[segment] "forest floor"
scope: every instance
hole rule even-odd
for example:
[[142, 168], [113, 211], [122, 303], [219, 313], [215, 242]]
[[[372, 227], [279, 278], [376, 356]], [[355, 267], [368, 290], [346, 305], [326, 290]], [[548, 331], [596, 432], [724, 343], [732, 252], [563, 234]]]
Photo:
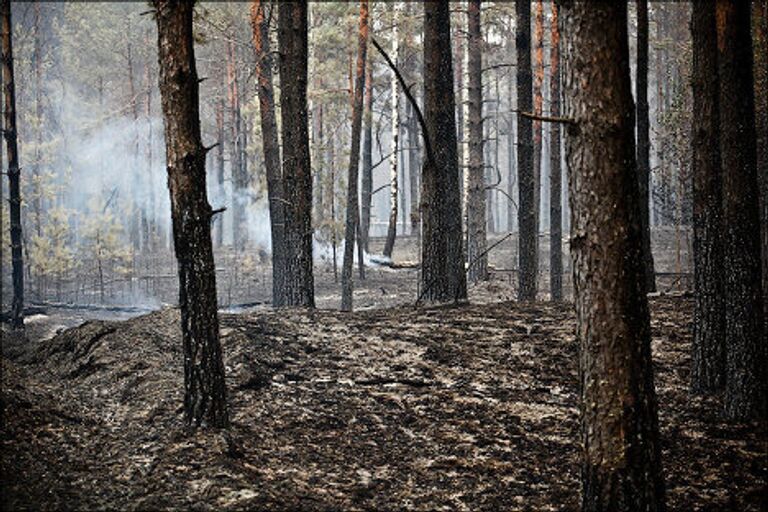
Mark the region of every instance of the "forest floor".
[[[182, 359], [178, 312], [172, 307], [124, 321], [90, 321], [57, 334], [30, 323], [28, 341], [4, 335], [2, 366], [2, 504], [2, 510], [164, 510], [575, 510], [579, 501], [577, 352], [572, 304], [494, 302], [457, 307], [417, 308], [410, 306], [354, 312], [258, 309], [240, 314], [220, 315], [232, 424], [228, 431], [186, 431], [182, 423]], [[767, 510], [768, 438], [765, 424], [729, 424], [722, 421], [718, 399], [693, 397], [688, 392], [692, 305], [686, 297], [652, 298], [653, 348], [660, 407], [664, 469], [670, 510]]]

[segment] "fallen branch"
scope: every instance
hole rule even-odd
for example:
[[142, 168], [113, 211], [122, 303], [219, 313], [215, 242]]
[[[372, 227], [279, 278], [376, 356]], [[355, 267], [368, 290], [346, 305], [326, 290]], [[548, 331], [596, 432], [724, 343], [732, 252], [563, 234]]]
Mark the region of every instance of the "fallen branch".
[[572, 119], [568, 118], [548, 116], [538, 115], [528, 112], [519, 111], [519, 114], [524, 117], [534, 120], [546, 122], [569, 124], [576, 125], [576, 121]]

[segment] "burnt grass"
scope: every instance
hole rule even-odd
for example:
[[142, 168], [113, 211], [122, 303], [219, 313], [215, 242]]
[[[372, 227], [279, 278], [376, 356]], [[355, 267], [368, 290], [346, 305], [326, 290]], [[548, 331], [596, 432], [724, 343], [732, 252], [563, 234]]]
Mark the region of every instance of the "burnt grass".
[[[502, 303], [438, 308], [399, 307], [346, 314], [331, 311], [267, 310], [220, 317], [233, 426], [227, 431], [187, 431], [182, 424], [182, 355], [177, 311], [170, 308], [122, 322], [91, 321], [44, 341], [14, 339], [4, 333], [2, 372], [2, 510], [264, 510], [575, 510], [579, 503], [577, 350], [572, 305]], [[668, 502], [670, 510], [766, 510], [767, 443], [766, 424], [729, 424], [721, 420], [719, 399], [694, 397], [688, 393], [692, 307], [689, 298], [653, 298], [653, 344]]]

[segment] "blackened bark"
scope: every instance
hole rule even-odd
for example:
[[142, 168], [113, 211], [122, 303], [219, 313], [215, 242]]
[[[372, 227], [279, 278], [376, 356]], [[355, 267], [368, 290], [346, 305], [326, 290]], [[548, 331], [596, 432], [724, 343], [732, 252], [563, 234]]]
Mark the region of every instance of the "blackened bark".
[[373, 89], [372, 60], [367, 58], [365, 78], [366, 83], [364, 108], [363, 117], [364, 121], [363, 136], [363, 142], [361, 192], [361, 217], [360, 242], [365, 252], [369, 252], [369, 239], [371, 215], [371, 205], [373, 188], [372, 167], [372, 123]]
[[762, 245], [763, 299], [765, 318], [768, 318], [768, 94], [765, 93], [768, 89], [768, 0], [760, 0], [752, 2], [753, 14], [754, 67], [755, 74], [754, 81], [756, 122], [757, 134], [757, 160], [758, 178], [760, 182]]
[[[552, 301], [562, 301], [562, 214], [561, 205], [562, 201], [561, 186], [562, 181], [561, 166], [561, 136], [559, 123], [552, 123], [550, 133], [550, 296]], [[554, 117], [560, 117], [560, 73], [558, 11], [556, 3], [552, 2], [550, 65], [550, 114]]]
[[199, 114], [199, 99], [198, 78], [195, 62], [192, 21], [193, 17], [193, 3], [170, 0], [154, 0], [158, 33], [159, 80], [165, 126], [166, 158], [172, 213], [174, 244], [179, 276], [179, 301], [184, 352], [184, 418], [187, 425], [200, 426], [227, 427], [228, 421], [224, 368], [219, 335], [215, 274], [210, 227], [212, 210], [208, 202], [206, 190], [205, 149], [201, 141]]
[[[519, 281], [518, 296], [519, 300], [535, 300], [537, 292], [537, 239], [535, 189], [535, 183], [533, 165], [533, 135], [531, 118], [518, 115], [518, 147], [517, 156], [519, 208], [518, 213], [519, 237]], [[516, 0], [517, 103], [518, 111], [531, 113], [532, 105], [531, 41], [530, 20], [530, 2], [526, 0]]]
[[462, 236], [461, 201], [460, 195], [452, 63], [449, 5], [445, 2], [426, 1], [424, 5], [424, 82], [425, 110], [424, 115], [428, 138], [427, 157], [423, 168], [422, 179], [423, 230], [422, 247], [421, 297], [430, 302], [466, 301], [467, 293]]
[[730, 420], [743, 420], [763, 415], [766, 411], [766, 352], [763, 335], [760, 244], [756, 160], [756, 143], [752, 64], [753, 60], [750, 32], [750, 3], [742, 0], [718, 0], [716, 10], [716, 16], [720, 94], [720, 142], [723, 173], [723, 206], [725, 266], [726, 370], [725, 411]]
[[467, 17], [468, 42], [467, 69], [468, 82], [467, 86], [468, 148], [468, 158], [467, 203], [467, 258], [469, 263], [468, 276], [471, 283], [488, 279], [488, 261], [486, 253], [486, 223], [485, 214], [486, 208], [485, 173], [483, 153], [482, 83], [481, 77], [482, 67], [482, 35], [481, 31], [480, 0], [470, 0], [468, 4]]
[[266, 175], [270, 217], [272, 272], [272, 302], [275, 307], [287, 304], [283, 294], [285, 290], [284, 281], [287, 277], [284, 262], [286, 251], [284, 244], [283, 184], [280, 163], [280, 148], [276, 121], [272, 67], [273, 63], [269, 33], [269, 26], [275, 7], [273, 3], [268, 1], [254, 0], [251, 11], [251, 18], [253, 33], [253, 39], [257, 62], [256, 66], [263, 150]]
[[693, 109], [696, 114], [692, 129], [692, 157], [694, 207], [693, 211], [695, 311], [691, 384], [693, 392], [710, 393], [721, 389], [724, 384], [725, 358], [725, 323], [723, 295], [724, 291], [723, 274], [724, 268], [722, 238], [722, 182], [719, 143], [719, 87], [717, 57], [717, 36], [715, 24], [715, 0], [703, 0], [693, 3], [691, 24], [693, 56], [692, 80], [693, 96]]
[[661, 511], [664, 507], [657, 412], [650, 344], [650, 322], [642, 254], [642, 238], [634, 137], [634, 110], [630, 79], [626, 4], [564, 1], [560, 3], [562, 37], [566, 42], [564, 60], [565, 117], [575, 120], [566, 130], [566, 154], [568, 163], [571, 209], [571, 244], [580, 353], [582, 452], [582, 511]]
[[651, 246], [649, 198], [650, 160], [650, 128], [648, 94], [649, 31], [648, 12], [648, 0], [637, 0], [637, 51], [636, 76], [637, 150], [638, 177], [640, 190], [641, 219], [643, 234], [643, 254], [646, 271], [646, 287], [648, 292], [656, 292], [654, 263]]
[[353, 293], [353, 283], [352, 278], [354, 247], [359, 218], [358, 205], [358, 174], [360, 154], [360, 144], [365, 83], [365, 74], [368, 38], [368, 0], [361, 0], [358, 39], [358, 53], [357, 57], [353, 103], [351, 144], [347, 185], [347, 200], [345, 226], [345, 241], [342, 271], [342, 290], [341, 311], [352, 311]]
[[20, 176], [16, 118], [16, 107], [12, 34], [11, 5], [10, 0], [2, 0], [0, 5], [2, 20], [2, 70], [4, 91], [5, 111], [3, 131], [7, 149], [9, 189], [10, 228], [13, 295], [11, 309], [11, 326], [15, 329], [24, 329], [23, 309], [24, 305], [24, 269], [22, 247]]
[[312, 178], [308, 128], [307, 91], [308, 37], [307, 14], [307, 1], [279, 1], [278, 26], [279, 70], [281, 81], [281, 92], [280, 96], [282, 141], [282, 166], [284, 201], [284, 217], [285, 277], [283, 295], [284, 301], [283, 306], [294, 306], [315, 307], [312, 249], [313, 232], [311, 219], [312, 207]]

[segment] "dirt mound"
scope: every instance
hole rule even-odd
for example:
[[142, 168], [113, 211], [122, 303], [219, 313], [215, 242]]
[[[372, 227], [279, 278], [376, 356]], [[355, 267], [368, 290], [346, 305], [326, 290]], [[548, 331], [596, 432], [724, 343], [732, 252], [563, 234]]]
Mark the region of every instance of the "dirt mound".
[[[123, 322], [89, 322], [38, 344], [31, 343], [17, 363], [4, 360], [3, 399], [3, 504], [10, 509], [146, 509], [457, 510], [570, 510], [578, 507], [577, 348], [573, 337], [574, 321], [570, 306], [503, 303], [482, 306], [379, 310], [348, 314], [326, 311], [282, 310], [220, 316], [232, 422], [230, 431], [186, 432], [181, 422], [182, 360], [178, 310], [167, 309]], [[681, 300], [654, 300], [654, 341], [670, 508], [759, 510], [766, 477], [765, 434], [757, 425], [732, 426], [719, 422], [717, 400], [691, 399], [687, 394], [690, 302]]]

